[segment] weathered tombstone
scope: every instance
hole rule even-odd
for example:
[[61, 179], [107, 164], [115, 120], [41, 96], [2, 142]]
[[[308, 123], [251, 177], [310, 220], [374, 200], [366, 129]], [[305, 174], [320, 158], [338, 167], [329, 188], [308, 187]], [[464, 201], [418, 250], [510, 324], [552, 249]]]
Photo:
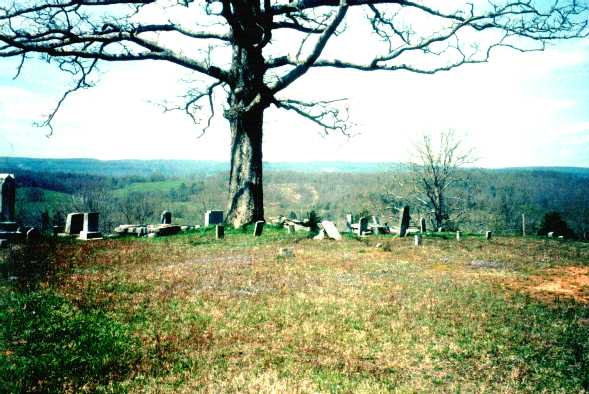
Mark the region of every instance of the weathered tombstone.
[[254, 236], [257, 237], [261, 236], [262, 234], [265, 222], [263, 221], [257, 221], [254, 226]]
[[427, 229], [426, 228], [426, 222], [425, 218], [421, 218], [420, 221], [420, 232], [424, 234], [425, 234]]
[[33, 242], [38, 241], [41, 237], [41, 232], [35, 227], [31, 227], [26, 233], [26, 238], [27, 242]]
[[88, 212], [83, 214], [83, 229], [80, 233], [79, 239], [84, 240], [97, 239], [103, 237], [99, 231], [99, 212]]
[[216, 239], [223, 239], [224, 237], [224, 226], [222, 225], [216, 225]]
[[456, 240], [459, 241], [461, 240], [461, 231], [457, 231], [456, 234]]
[[350, 214], [346, 214], [346, 230], [347, 232], [351, 232], [352, 230], [353, 216], [350, 212]]
[[49, 225], [50, 221], [49, 214], [47, 211], [44, 211], [41, 215], [41, 232], [44, 233], [48, 231], [49, 229]]
[[490, 240], [492, 236], [492, 232], [490, 231], [486, 231], [485, 235], [485, 239], [488, 240]]
[[526, 237], [526, 225], [525, 214], [522, 214], [522, 236]]
[[76, 235], [80, 233], [83, 229], [84, 219], [84, 213], [80, 213], [76, 212], [77, 213], [70, 213], [67, 215], [65, 227], [64, 232], [69, 235]]
[[0, 174], [0, 188], [1, 192], [0, 207], [0, 222], [13, 222], [15, 217], [16, 188], [16, 184], [15, 179], [13, 174]]
[[324, 240], [326, 236], [326, 233], [324, 229], [320, 229], [320, 230], [317, 235], [313, 237], [313, 240]]
[[368, 219], [365, 217], [361, 217], [359, 220], [358, 228], [358, 232], [357, 235], [360, 236], [364, 235], [368, 228]]
[[400, 217], [399, 236], [403, 238], [406, 234], [407, 230], [409, 226], [409, 221], [410, 217], [409, 212], [409, 206], [404, 206], [400, 213]]
[[548, 232], [547, 235], [548, 238], [553, 238], [554, 236], [554, 232]]
[[418, 234], [414, 236], [414, 246], [420, 246], [422, 243], [422, 239], [421, 235]]
[[338, 230], [333, 222], [327, 220], [323, 220], [321, 224], [326, 233], [328, 237], [337, 241], [342, 240], [342, 237]]
[[443, 227], [438, 227], [438, 231], [439, 233], [443, 232]]
[[205, 213], [205, 215], [204, 222], [205, 226], [217, 225], [218, 224], [223, 224], [223, 211], [219, 210], [210, 210]]
[[172, 215], [170, 211], [164, 210], [161, 215], [161, 224], [171, 224], [172, 222]]

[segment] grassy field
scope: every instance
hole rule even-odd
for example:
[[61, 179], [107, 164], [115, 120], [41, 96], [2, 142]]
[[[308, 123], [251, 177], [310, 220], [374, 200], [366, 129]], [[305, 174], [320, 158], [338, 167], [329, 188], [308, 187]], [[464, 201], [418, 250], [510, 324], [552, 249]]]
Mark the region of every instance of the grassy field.
[[[51, 392], [332, 392], [585, 392], [589, 391], [589, 245], [585, 243], [500, 237], [487, 241], [472, 236], [460, 242], [442, 237], [425, 239], [423, 247], [415, 248], [411, 239], [376, 237], [365, 240], [317, 241], [269, 227], [261, 238], [255, 240], [249, 232], [229, 231], [225, 240], [217, 241], [210, 230], [164, 238], [108, 240], [89, 242], [63, 241], [4, 251], [0, 292], [0, 388], [2, 392], [36, 391]], [[295, 256], [281, 257], [280, 248], [291, 248]], [[472, 267], [472, 261], [484, 261], [483, 266]]]

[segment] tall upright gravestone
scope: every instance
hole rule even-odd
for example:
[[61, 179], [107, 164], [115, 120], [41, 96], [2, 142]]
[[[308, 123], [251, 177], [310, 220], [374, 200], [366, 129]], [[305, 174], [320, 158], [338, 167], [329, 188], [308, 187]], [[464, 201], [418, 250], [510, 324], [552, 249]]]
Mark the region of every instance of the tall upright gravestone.
[[409, 214], [409, 206], [404, 206], [400, 213], [400, 225], [399, 236], [403, 238], [406, 234], [407, 230], [409, 226], [410, 215]]
[[83, 214], [83, 228], [80, 232], [80, 239], [84, 240], [97, 239], [103, 237], [99, 231], [99, 212], [87, 212]]
[[217, 225], [218, 224], [223, 224], [223, 211], [217, 210], [210, 210], [205, 213], [205, 215], [204, 222], [205, 226]]
[[16, 185], [15, 179], [13, 174], [0, 174], [1, 201], [0, 202], [0, 222], [14, 222], [15, 218]]
[[161, 215], [161, 224], [171, 224], [172, 222], [172, 215], [170, 211], [164, 210]]
[[70, 235], [76, 235], [80, 233], [83, 229], [84, 219], [84, 213], [74, 212], [76, 213], [69, 213], [66, 218], [65, 231], [64, 229], [65, 234]]

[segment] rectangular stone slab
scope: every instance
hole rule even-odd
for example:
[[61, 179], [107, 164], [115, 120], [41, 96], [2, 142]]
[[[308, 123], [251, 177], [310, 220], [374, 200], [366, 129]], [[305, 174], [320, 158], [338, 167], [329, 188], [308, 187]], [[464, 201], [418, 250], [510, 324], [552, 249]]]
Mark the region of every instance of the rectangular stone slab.
[[204, 220], [205, 226], [217, 225], [218, 224], [223, 224], [224, 219], [223, 216], [223, 211], [219, 210], [210, 210], [205, 213], [205, 218]]
[[67, 215], [65, 228], [64, 233], [69, 235], [78, 234], [83, 230], [84, 218], [84, 214], [76, 212], [77, 213], [70, 213]]

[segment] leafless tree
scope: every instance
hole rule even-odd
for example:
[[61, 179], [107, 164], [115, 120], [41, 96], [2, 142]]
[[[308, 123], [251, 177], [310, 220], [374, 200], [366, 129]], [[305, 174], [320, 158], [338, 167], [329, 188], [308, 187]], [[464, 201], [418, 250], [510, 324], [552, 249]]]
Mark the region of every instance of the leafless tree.
[[144, 224], [155, 217], [156, 213], [156, 206], [154, 197], [146, 193], [134, 192], [129, 192], [124, 196], [117, 199], [117, 207], [121, 214], [124, 218], [126, 223], [133, 223]]
[[[21, 57], [16, 76], [31, 56], [38, 54], [72, 75], [76, 80], [44, 122], [48, 126], [65, 98], [74, 91], [92, 86], [94, 72], [100, 62], [127, 62], [145, 60], [170, 62], [203, 77], [202, 82], [189, 88], [180, 103], [166, 105], [167, 109], [181, 109], [198, 122], [206, 129], [215, 113], [214, 101], [222, 94], [226, 99], [224, 113], [231, 130], [231, 162], [227, 219], [236, 226], [263, 219], [262, 146], [264, 111], [272, 105], [298, 114], [322, 127], [327, 133], [348, 131], [345, 112], [332, 100], [307, 102], [296, 97], [286, 98], [284, 91], [312, 68], [341, 68], [365, 71], [404, 71], [427, 74], [450, 70], [465, 64], [486, 62], [494, 49], [502, 47], [523, 51], [542, 50], [548, 40], [585, 36], [587, 32], [587, 6], [574, 0], [556, 0], [550, 3], [528, 0], [451, 1], [373, 0], [5, 0], [0, 3], [0, 57]], [[372, 50], [370, 56], [362, 57], [354, 50], [361, 39], [363, 51]], [[345, 18], [355, 25], [346, 29]], [[362, 24], [373, 32], [359, 39], [367, 31]], [[325, 51], [329, 42], [335, 51]]]
[[441, 227], [452, 228], [466, 212], [465, 208], [466, 196], [462, 195], [467, 188], [463, 185], [467, 182], [466, 173], [460, 170], [462, 166], [473, 163], [475, 160], [472, 149], [466, 149], [461, 140], [452, 129], [441, 133], [438, 141], [433, 141], [431, 135], [423, 134], [420, 140], [415, 145], [413, 160], [409, 164], [410, 178], [410, 184], [413, 189], [411, 195], [421, 206], [421, 210], [431, 217], [431, 223], [437, 228]]

